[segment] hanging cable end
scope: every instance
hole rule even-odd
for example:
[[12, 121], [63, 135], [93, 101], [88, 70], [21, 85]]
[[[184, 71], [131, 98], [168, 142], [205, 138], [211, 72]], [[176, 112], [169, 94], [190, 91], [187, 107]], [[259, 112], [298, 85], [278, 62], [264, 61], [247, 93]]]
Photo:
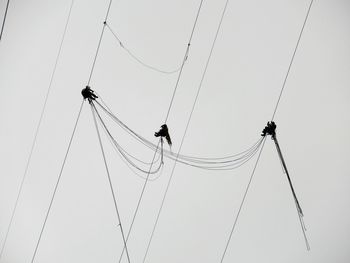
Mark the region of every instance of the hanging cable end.
[[277, 127], [274, 121], [269, 121], [263, 130], [261, 134], [261, 136], [265, 137], [267, 135], [271, 135], [272, 139], [275, 139], [276, 135], [276, 127]]
[[87, 85], [81, 92], [82, 95], [85, 101], [87, 98], [90, 104], [91, 104], [94, 99], [98, 98], [98, 97], [91, 88]]

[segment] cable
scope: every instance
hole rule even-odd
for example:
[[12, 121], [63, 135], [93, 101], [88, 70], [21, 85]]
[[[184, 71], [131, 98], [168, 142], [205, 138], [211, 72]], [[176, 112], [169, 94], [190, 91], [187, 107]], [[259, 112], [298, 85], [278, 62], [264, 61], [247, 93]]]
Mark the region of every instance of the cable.
[[180, 79], [182, 75], [183, 68], [186, 61], [189, 53], [189, 49], [191, 44], [192, 39], [197, 23], [198, 19], [201, 9], [203, 1], [204, 0], [201, 0], [200, 3], [196, 16], [192, 29], [190, 36], [185, 53], [180, 69], [176, 83], [174, 89], [171, 99], [166, 116], [164, 123], [166, 123], [168, 119], [173, 102], [178, 86]]
[[304, 29], [305, 26], [313, 3], [313, 0], [311, 0], [308, 8], [306, 16], [303, 23], [302, 28], [299, 35], [292, 57], [290, 61], [286, 75], [284, 79], [282, 87], [276, 104], [271, 120], [273, 121], [281, 98], [290, 72], [294, 59], [295, 56], [301, 39]]
[[262, 146], [256, 161], [252, 172], [244, 193], [242, 200], [240, 204], [239, 209], [236, 216], [234, 220], [234, 223], [229, 235], [228, 242], [227, 240], [226, 245], [222, 256], [220, 262], [222, 263], [226, 254], [226, 252], [234, 231], [240, 214], [245, 201], [254, 175], [259, 161], [266, 141], [266, 137], [264, 137], [263, 145]]
[[41, 125], [49, 96], [56, 71], [58, 63], [61, 53], [63, 44], [66, 34], [74, 2], [74, 0], [72, 0], [70, 6], [63, 33], [55, 61], [54, 67], [51, 75], [49, 84], [44, 101], [43, 107], [42, 108], [37, 126], [35, 132], [29, 155], [27, 161], [18, 192], [13, 210], [12, 211], [10, 222], [7, 228], [4, 241], [1, 249], [0, 256], [0, 260], [1, 260], [3, 253], [7, 240], [13, 221], [17, 208], [20, 196], [21, 196], [23, 185], [25, 181], [28, 170], [36, 143], [38, 135]]
[[123, 241], [127, 256], [128, 262], [130, 263], [130, 259], [128, 249], [127, 247], [124, 233], [120, 216], [114, 191], [111, 179], [110, 174], [105, 155], [101, 138], [96, 119], [94, 108], [92, 102], [91, 105], [91, 109], [97, 134], [103, 158], [106, 171], [109, 183], [109, 184], [113, 199], [118, 221], [120, 228]]
[[8, 11], [9, 4], [10, 0], [7, 0], [7, 2], [6, 6], [3, 20], [0, 34], [0, 41], [1, 41], [3, 33], [4, 27], [5, 24]]
[[90, 72], [87, 85], [90, 85], [90, 83], [95, 66], [99, 51], [101, 44], [105, 29], [106, 25], [107, 18], [108, 18], [111, 6], [113, 0], [110, 0], [109, 3], [106, 13], [104, 21], [101, 32], [99, 39], [97, 48], [95, 54], [92, 66]]
[[75, 123], [72, 134], [70, 138], [68, 146], [66, 152], [59, 174], [50, 203], [48, 209], [46, 213], [45, 219], [41, 229], [40, 233], [35, 249], [34, 253], [32, 257], [31, 262], [32, 263], [34, 262], [41, 239], [43, 232], [45, 228], [50, 211], [56, 194], [59, 183], [60, 182], [63, 171], [67, 158], [72, 142], [77, 126], [81, 113], [83, 105], [84, 100], [83, 100], [80, 106], [79, 112], [77, 117]]
[[143, 66], [150, 69], [160, 73], [167, 74], [172, 74], [177, 72], [180, 70], [181, 66], [173, 70], [164, 70], [159, 68], [155, 66], [153, 66], [145, 62], [137, 56], [129, 49], [124, 44], [117, 35], [107, 22], [106, 21], [106, 25], [107, 27], [114, 37], [119, 43], [120, 47], [124, 49], [134, 60]]
[[[185, 129], [180, 145], [177, 155], [178, 156], [181, 150], [184, 140], [186, 136], [187, 132], [194, 110], [197, 101], [201, 90], [203, 81], [207, 71], [216, 42], [222, 23], [225, 14], [227, 9], [228, 3], [229, 0], [227, 0], [224, 7], [215, 35], [211, 48], [202, 76], [196, 95]], [[175, 160], [170, 177], [169, 178], [165, 192], [163, 196], [163, 197], [160, 208], [157, 215], [156, 219], [147, 247], [143, 260], [144, 263], [145, 261], [149, 251], [150, 247], [155, 231], [165, 200], [169, 187], [173, 177], [177, 162], [176, 160]]]
[[[313, 0], [311, 0], [302, 28], [299, 35], [298, 40], [291, 59], [282, 87], [275, 107], [273, 113], [271, 120], [273, 121], [284, 89], [293, 62], [303, 31], [310, 12], [311, 7], [313, 3]], [[232, 235], [237, 223], [240, 213], [242, 207], [244, 203], [246, 197], [253, 177], [262, 151], [264, 146], [264, 143], [263, 145], [260, 152], [249, 181], [248, 185], [247, 185], [245, 193], [241, 202], [239, 210], [234, 221], [234, 223], [230, 233], [228, 241], [227, 241], [225, 249], [221, 259], [221, 263], [223, 262], [227, 249], [231, 239]], [[298, 214], [299, 218], [301, 226], [302, 226], [304, 237], [304, 238], [308, 248], [309, 246], [305, 232], [303, 227], [303, 223], [302, 218], [301, 219], [299, 212]]]
[[[127, 234], [126, 242], [127, 242], [130, 236], [134, 223], [136, 219], [137, 214], [140, 207], [141, 202], [147, 185], [147, 183], [149, 180], [150, 172], [149, 172], [143, 185], [138, 202], [133, 215], [132, 221]], [[157, 151], [155, 151], [153, 157], [150, 167], [149, 171], [151, 171], [152, 167]], [[124, 251], [126, 248], [126, 244], [123, 249], [118, 262], [120, 263], [123, 257]], [[159, 140], [157, 147], [158, 148], [161, 140]]]
[[[112, 142], [112, 144], [116, 147], [119, 152], [129, 164], [130, 164], [135, 168], [144, 173], [147, 173], [154, 174], [158, 172], [163, 164], [164, 163], [160, 162], [159, 167], [152, 171], [147, 171], [139, 167], [132, 161], [126, 155], [132, 156], [129, 154], [123, 149], [121, 147], [116, 141], [111, 134], [107, 128], [100, 115], [96, 109], [93, 103], [91, 103], [92, 107], [93, 107], [94, 111], [98, 116], [98, 118], [104, 129], [104, 130], [107, 134], [107, 135]], [[149, 163], [153, 165], [155, 163]], [[136, 157], [131, 156], [134, 158]], [[163, 150], [160, 151], [163, 152]]]
[[[207, 158], [209, 157], [198, 157], [178, 154], [177, 158], [178, 162], [187, 165], [198, 168], [210, 170], [227, 170], [234, 169], [238, 167], [242, 164], [249, 160], [256, 152], [260, 146], [263, 138], [261, 137], [255, 144], [248, 149], [240, 153], [221, 157]], [[109, 110], [108, 110], [97, 101], [96, 100], [97, 105], [103, 109], [107, 115], [123, 129], [129, 133], [133, 137], [145, 146], [153, 151], [156, 150], [156, 145], [144, 138], [131, 129], [116, 117], [110, 110], [107, 105], [106, 106]], [[168, 158], [172, 160], [176, 160], [176, 155], [171, 151], [161, 149], [160, 152], [164, 152], [164, 155]], [[116, 147], [120, 148], [117, 150], [125, 151], [119, 146]], [[117, 144], [116, 142], [113, 143]]]
[[[200, 3], [196, 16], [194, 24], [192, 28], [191, 34], [189, 40], [181, 66], [176, 83], [174, 89], [173, 93], [169, 106], [165, 120], [165, 124], [167, 120], [171, 109], [174, 98], [178, 85], [180, 79], [182, 74], [183, 68], [189, 52], [190, 45], [197, 23], [198, 18], [200, 13], [203, 1], [204, 0], [201, 0]], [[127, 237], [127, 241], [130, 234], [137, 214], [145, 191], [148, 180], [149, 175], [148, 173], [147, 178], [147, 179], [144, 184], [137, 204], [133, 217], [132, 223], [130, 226]], [[119, 262], [120, 263], [122, 259], [124, 251], [125, 248], [124, 248], [120, 257]], [[153, 162], [156, 155], [157, 151], [155, 151], [152, 162]], [[158, 148], [160, 141], [160, 139], [157, 146], [157, 148]], [[152, 165], [150, 168], [151, 169]]]

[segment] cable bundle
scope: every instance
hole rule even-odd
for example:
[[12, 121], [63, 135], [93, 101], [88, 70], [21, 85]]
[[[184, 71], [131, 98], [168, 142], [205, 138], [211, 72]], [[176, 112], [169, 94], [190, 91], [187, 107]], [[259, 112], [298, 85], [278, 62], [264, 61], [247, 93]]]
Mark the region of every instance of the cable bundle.
[[[247, 149], [239, 153], [221, 157], [199, 157], [180, 154], [176, 155], [170, 150], [163, 149], [163, 139], [161, 139], [160, 147], [151, 142], [140, 135], [126, 125], [114, 114], [113, 114], [106, 104], [102, 105], [99, 101], [95, 100], [92, 104], [92, 108], [97, 115], [100, 122], [110, 140], [115, 147], [127, 163], [141, 172], [154, 174], [159, 171], [163, 163], [163, 158], [164, 156], [172, 160], [176, 160], [180, 163], [193, 167], [206, 170], [232, 170], [241, 166], [250, 160], [257, 152], [261, 147], [263, 139], [262, 137]], [[130, 154], [115, 140], [106, 126], [100, 114], [95, 106], [95, 103], [117, 124], [142, 144], [148, 148], [158, 153], [158, 157], [152, 164], [141, 160]], [[150, 170], [145, 169], [136, 164], [136, 162], [145, 165], [153, 165], [157, 162], [157, 168]]]

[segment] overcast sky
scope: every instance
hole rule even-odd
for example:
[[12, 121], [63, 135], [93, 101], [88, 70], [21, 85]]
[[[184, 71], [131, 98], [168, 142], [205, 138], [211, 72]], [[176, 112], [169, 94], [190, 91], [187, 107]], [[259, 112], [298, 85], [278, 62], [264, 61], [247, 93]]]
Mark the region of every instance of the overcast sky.
[[[295, 207], [286, 177], [283, 173], [273, 141], [267, 138], [250, 190], [228, 249], [224, 262], [309, 263], [350, 263], [350, 166], [350, 132], [350, 0], [315, 0], [307, 23], [275, 118], [279, 141], [304, 213], [311, 250], [306, 250]], [[222, 156], [239, 152], [254, 144], [272, 114], [310, 2], [305, 0], [254, 0], [250, 1], [230, 0], [188, 132], [181, 153], [202, 156]], [[11, 0], [3, 37], [0, 43], [0, 84], [1, 90], [0, 119], [0, 241], [2, 245], [26, 163], [55, 61], [70, 5], [70, 0]], [[75, 0], [47, 106], [17, 210], [0, 263], [25, 263], [30, 262], [60, 169], [82, 98], [80, 92], [87, 83], [108, 1], [85, 1]], [[102, 157], [90, 109], [85, 103], [57, 193], [38, 251], [35, 262], [116, 262], [123, 246]], [[234, 171], [204, 171], [179, 164], [176, 169], [146, 262], [193, 262], [208, 263], [219, 262], [256, 158]], [[97, 91], [118, 117], [139, 134], [156, 143], [153, 134], [164, 121], [178, 74], [163, 74], [144, 67], [131, 58], [106, 29], [90, 87]], [[148, 64], [167, 70], [173, 70], [180, 66], [200, 1], [196, 0], [154, 0], [140, 1], [113, 0], [108, 22], [127, 48]], [[224, 0], [204, 0], [189, 53], [168, 120], [174, 151], [178, 149], [224, 5]], [[174, 163], [166, 159], [162, 176], [154, 182], [149, 182], [128, 244], [131, 262], [142, 262], [152, 227]], [[128, 229], [144, 182], [132, 173], [113, 150], [107, 139], [102, 137], [124, 228]], [[151, 160], [152, 154], [130, 139], [112, 123], [108, 122], [118, 141], [129, 151], [145, 160]], [[1, 20], [7, 1], [0, 0]]]

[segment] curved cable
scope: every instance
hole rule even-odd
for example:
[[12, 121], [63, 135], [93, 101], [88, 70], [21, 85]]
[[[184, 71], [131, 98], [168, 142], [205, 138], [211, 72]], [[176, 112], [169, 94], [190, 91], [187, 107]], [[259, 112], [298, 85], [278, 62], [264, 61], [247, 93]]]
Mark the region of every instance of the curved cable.
[[114, 37], [118, 42], [121, 48], [125, 50], [134, 60], [143, 66], [150, 69], [160, 73], [167, 74], [172, 74], [177, 72], [180, 70], [181, 66], [173, 70], [167, 70], [161, 69], [155, 66], [149, 64], [145, 62], [131, 51], [130, 49], [125, 46], [125, 45], [120, 39], [108, 23], [106, 21], [106, 25], [107, 27]]

